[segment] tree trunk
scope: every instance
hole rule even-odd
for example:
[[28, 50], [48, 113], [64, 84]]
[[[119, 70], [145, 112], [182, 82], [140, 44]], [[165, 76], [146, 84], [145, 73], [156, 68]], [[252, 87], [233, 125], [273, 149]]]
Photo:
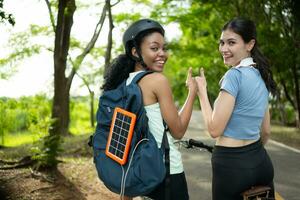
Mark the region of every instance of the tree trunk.
[[[295, 94], [295, 101], [296, 101], [295, 103], [296, 107], [295, 105], [296, 126], [298, 128], [300, 128], [300, 124], [299, 120], [300, 114], [300, 101], [299, 86], [298, 71], [296, 61], [294, 66], [292, 66], [293, 76], [294, 85], [295, 89], [294, 88]], [[295, 53], [296, 58], [295, 58], [296, 60], [297, 56]]]
[[292, 33], [293, 34], [294, 50], [294, 64], [292, 67], [292, 69], [294, 77], [293, 76], [295, 87], [296, 109], [296, 127], [299, 128], [300, 128], [300, 92], [299, 79], [300, 73], [299, 75], [300, 67], [299, 62], [298, 62], [300, 59], [299, 53], [300, 43], [300, 14], [298, 11], [300, 7], [300, 2], [298, 1], [291, 1], [292, 5], [291, 6], [292, 13], [293, 15], [293, 19], [294, 25]]
[[106, 74], [107, 69], [109, 66], [111, 58], [112, 41], [112, 32], [114, 27], [113, 22], [112, 14], [111, 11], [111, 7], [110, 0], [106, 0], [106, 4], [108, 12], [109, 26], [108, 40], [107, 45], [105, 57], [105, 73], [103, 74]]
[[73, 15], [76, 9], [75, 0], [59, 0], [57, 22], [55, 34], [54, 62], [54, 94], [52, 110], [52, 119], [56, 120], [54, 121], [50, 130], [50, 134], [59, 135], [65, 134], [68, 132], [69, 112], [69, 92], [68, 81], [65, 75], [70, 38], [70, 34], [73, 23]]
[[95, 125], [94, 127], [95, 122], [94, 111], [94, 93], [92, 90], [90, 93], [90, 119], [91, 127], [93, 127], [94, 129]]
[[281, 125], [287, 125], [287, 121], [288, 121], [287, 119], [285, 110], [284, 105], [284, 101], [282, 101], [281, 96], [279, 93], [277, 100], [276, 101], [276, 108], [279, 110]]
[[56, 158], [59, 150], [60, 142], [61, 135], [68, 133], [69, 113], [69, 91], [68, 80], [65, 76], [65, 72], [67, 63], [67, 58], [69, 49], [70, 35], [71, 30], [73, 22], [73, 15], [76, 9], [75, 0], [59, 0], [58, 6], [58, 10], [57, 23], [55, 31], [54, 63], [54, 93], [52, 109], [52, 123], [49, 130], [49, 136], [44, 139], [43, 153], [42, 167], [56, 169], [58, 162]]

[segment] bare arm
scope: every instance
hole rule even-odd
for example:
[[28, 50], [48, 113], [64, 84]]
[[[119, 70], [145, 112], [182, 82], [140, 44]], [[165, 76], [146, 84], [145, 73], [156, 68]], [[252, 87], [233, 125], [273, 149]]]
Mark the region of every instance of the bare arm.
[[198, 86], [198, 95], [201, 107], [202, 114], [205, 122], [205, 124], [211, 137], [215, 138], [221, 136], [228, 122], [233, 111], [234, 106], [235, 102], [235, 98], [231, 95], [225, 91], [221, 91], [218, 96], [216, 100], [214, 105], [214, 109], [212, 109], [212, 108], [209, 101], [207, 93], [207, 89], [206, 87], [207, 85], [203, 69], [202, 68], [200, 76], [196, 77], [196, 81]]
[[263, 144], [265, 145], [267, 142], [270, 136], [271, 132], [270, 122], [270, 118], [269, 109], [267, 109], [265, 113], [261, 127], [261, 139]]
[[184, 135], [188, 126], [191, 116], [193, 107], [193, 103], [196, 96], [197, 86], [195, 82], [192, 77], [192, 71], [193, 70], [189, 69], [188, 75], [186, 83], [188, 88], [188, 95], [182, 108], [179, 113], [173, 100], [171, 88], [169, 83], [165, 76], [161, 75], [156, 82], [155, 93], [157, 97], [163, 117], [165, 121], [170, 129], [172, 136], [177, 139], [181, 139]]

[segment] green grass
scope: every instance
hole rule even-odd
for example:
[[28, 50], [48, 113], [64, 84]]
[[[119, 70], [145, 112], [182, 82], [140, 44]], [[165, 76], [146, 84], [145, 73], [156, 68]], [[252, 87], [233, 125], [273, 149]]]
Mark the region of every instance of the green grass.
[[37, 141], [41, 138], [41, 136], [33, 133], [27, 132], [19, 132], [21, 133], [5, 134], [4, 137], [4, 144], [2, 144], [3, 146], [8, 147], [15, 147], [21, 145], [27, 144], [31, 144]]
[[271, 133], [271, 139], [273, 139], [274, 140], [295, 148], [300, 149], [300, 129], [299, 129], [292, 127], [287, 127], [274, 124], [272, 124]]
[[91, 125], [87, 123], [85, 124], [81, 123], [83, 124], [78, 125], [74, 126], [76, 125], [71, 126], [69, 130], [72, 134], [73, 135], [81, 135], [92, 134], [95, 130], [95, 128], [90, 126]]
[[[14, 147], [22, 145], [31, 144], [35, 143], [36, 142], [40, 139], [46, 135], [45, 133], [44, 135], [40, 134], [32, 133], [28, 131], [22, 131], [24, 132], [14, 133], [6, 133], [4, 136], [4, 142], [2, 145], [2, 138], [0, 135], [0, 145], [4, 146], [5, 147]], [[70, 131], [74, 136], [85, 135], [91, 135], [95, 129], [88, 126], [84, 127], [85, 126], [79, 126], [77, 127], [72, 127], [71, 126]]]
[[[76, 155], [76, 157], [91, 157], [92, 155], [92, 148], [88, 146], [88, 142], [90, 134], [85, 134], [87, 135], [81, 135], [65, 136], [62, 138], [62, 142], [61, 147], [63, 150], [59, 156], [62, 160], [61, 156], [66, 157], [66, 158], [70, 156]], [[32, 150], [32, 148], [41, 147], [42, 143], [42, 142], [39, 141], [34, 139], [30, 140], [35, 142], [28, 142], [29, 140], [28, 138], [30, 134], [23, 134], [22, 139], [20, 135], [21, 140], [17, 143], [20, 145], [12, 146], [5, 146], [4, 148], [0, 148], [0, 159], [7, 160], [11, 160], [15, 161], [20, 159], [27, 155], [32, 155], [34, 154]], [[13, 144], [18, 144], [11, 141], [8, 143]], [[25, 143], [21, 144], [19, 144], [23, 141]], [[12, 140], [12, 136], [10, 139]]]

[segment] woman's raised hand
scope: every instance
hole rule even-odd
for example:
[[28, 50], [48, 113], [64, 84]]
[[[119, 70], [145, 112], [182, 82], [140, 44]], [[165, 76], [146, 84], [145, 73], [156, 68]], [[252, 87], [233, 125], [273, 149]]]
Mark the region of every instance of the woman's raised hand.
[[191, 66], [188, 70], [188, 72], [186, 82], [186, 87], [188, 87], [189, 91], [194, 92], [196, 93], [197, 91], [197, 85], [195, 81], [194, 77], [192, 77], [192, 69]]
[[195, 79], [198, 87], [198, 91], [200, 95], [205, 92], [206, 92], [207, 83], [206, 80], [204, 72], [204, 70], [202, 67], [199, 71], [199, 76], [196, 76]]

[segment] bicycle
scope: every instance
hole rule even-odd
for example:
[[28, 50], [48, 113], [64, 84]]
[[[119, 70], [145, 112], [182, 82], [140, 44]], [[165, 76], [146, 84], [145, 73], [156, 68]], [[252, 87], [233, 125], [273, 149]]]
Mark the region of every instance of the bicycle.
[[[241, 195], [243, 198], [243, 200], [275, 200], [275, 198], [273, 198], [269, 197], [269, 196], [271, 189], [269, 186], [264, 186], [256, 185], [258, 186], [254, 186], [241, 193]], [[197, 148], [204, 149], [211, 153], [213, 152], [214, 147], [210, 145], [206, 144], [199, 140], [193, 139], [183, 139], [175, 142], [176, 145], [177, 143], [180, 147], [181, 145], [185, 148], [188, 149], [192, 149]]]
[[176, 141], [175, 140], [175, 144], [181, 145], [182, 144], [185, 148], [190, 149], [191, 149], [195, 147], [202, 149], [205, 149], [211, 153], [213, 152], [213, 146], [205, 144], [201, 141], [200, 140], [190, 139], [184, 139]]

